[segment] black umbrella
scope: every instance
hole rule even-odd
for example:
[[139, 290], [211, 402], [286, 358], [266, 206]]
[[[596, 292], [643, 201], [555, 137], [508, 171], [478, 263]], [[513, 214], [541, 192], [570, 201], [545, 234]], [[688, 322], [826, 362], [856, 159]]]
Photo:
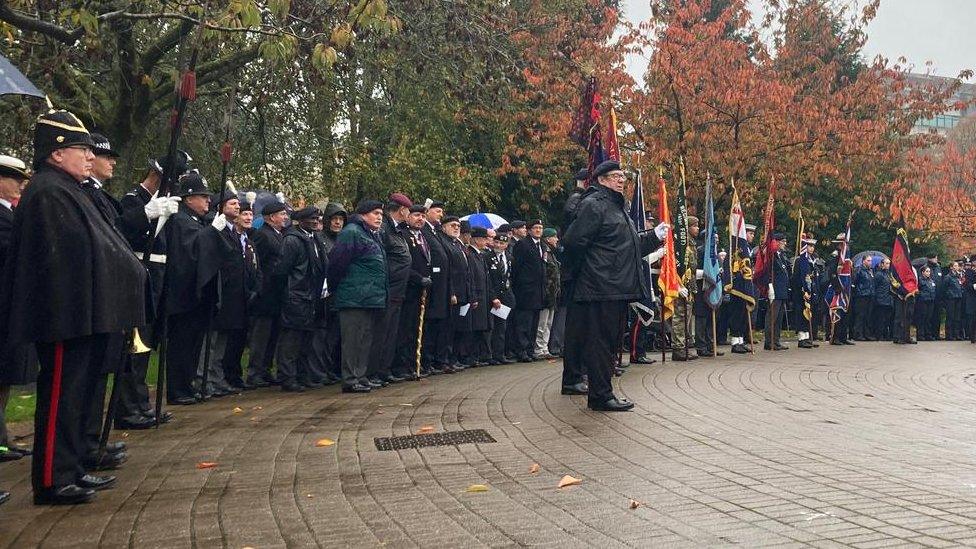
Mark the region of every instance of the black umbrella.
[[33, 84], [4, 56], [0, 55], [0, 96], [5, 95], [22, 95], [33, 96], [41, 98], [46, 98], [46, 94], [42, 92]]

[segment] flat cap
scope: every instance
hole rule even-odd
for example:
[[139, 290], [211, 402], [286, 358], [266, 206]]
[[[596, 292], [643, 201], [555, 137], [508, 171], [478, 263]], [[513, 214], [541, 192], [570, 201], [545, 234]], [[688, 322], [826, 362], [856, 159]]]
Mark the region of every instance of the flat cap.
[[261, 211], [261, 215], [267, 216], [272, 215], [287, 209], [285, 204], [281, 202], [275, 201], [264, 205]]
[[412, 213], [426, 213], [427, 209], [423, 204], [415, 204], [409, 207], [409, 212]]
[[542, 226], [544, 225], [541, 219], [534, 219], [526, 223], [526, 226], [531, 229], [535, 226]]
[[509, 225], [510, 229], [512, 230], [521, 228], [526, 227], [526, 222], [522, 220], [513, 220]]
[[367, 199], [362, 201], [358, 204], [356, 209], [356, 213], [362, 215], [373, 211], [378, 209], [381, 210], [383, 209], [383, 205], [380, 201], [376, 200]]
[[487, 229], [483, 227], [471, 227], [471, 234], [472, 238], [484, 237], [484, 238], [488, 237]]
[[615, 160], [606, 160], [598, 165], [594, 170], [593, 175], [594, 178], [606, 175], [609, 172], [621, 170], [621, 166], [619, 162]]
[[322, 211], [318, 208], [314, 206], [308, 206], [292, 213], [291, 219], [295, 221], [300, 221], [313, 219], [322, 216]]

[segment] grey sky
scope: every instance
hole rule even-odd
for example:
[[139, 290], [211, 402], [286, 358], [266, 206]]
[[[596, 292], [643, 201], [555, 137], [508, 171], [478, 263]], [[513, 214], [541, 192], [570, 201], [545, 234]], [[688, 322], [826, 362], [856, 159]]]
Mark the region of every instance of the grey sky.
[[[932, 61], [932, 73], [945, 76], [957, 76], [960, 70], [976, 67], [976, 33], [972, 32], [972, 22], [976, 20], [976, 0], [882, 0], [877, 16], [868, 28], [869, 38], [864, 52], [869, 59], [880, 53], [894, 63], [902, 55], [915, 67], [915, 72], [925, 72], [925, 62]], [[622, 0], [626, 17], [635, 22], [646, 20], [651, 14], [647, 0]], [[648, 61], [640, 56], [628, 58], [628, 70], [640, 83]], [[754, 13], [763, 3], [758, 0], [749, 0]]]

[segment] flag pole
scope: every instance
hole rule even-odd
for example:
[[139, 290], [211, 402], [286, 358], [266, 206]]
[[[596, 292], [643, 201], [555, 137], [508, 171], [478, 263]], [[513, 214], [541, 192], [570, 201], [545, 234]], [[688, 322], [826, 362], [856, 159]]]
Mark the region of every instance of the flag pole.
[[[666, 290], [662, 294], [662, 298], [660, 303], [661, 317], [661, 340], [662, 366], [666, 361], [667, 325], [664, 318], [664, 308], [665, 296]], [[659, 166], [659, 178], [663, 180], [664, 169], [663, 166]], [[661, 261], [661, 268], [659, 268], [659, 283], [661, 274], [663, 274], [663, 258]], [[673, 335], [673, 316], [667, 320], [671, 323], [671, 332]], [[668, 229], [672, 232], [671, 236], [673, 239], [673, 227]], [[663, 219], [658, 221], [663, 223]]]
[[712, 326], [712, 345], [713, 355], [717, 356], [717, 339], [716, 316], [716, 312], [714, 307], [711, 312]]
[[750, 346], [750, 350], [751, 354], [755, 355], [755, 348], [751, 315], [751, 311], [749, 310], [747, 305], [746, 312], [747, 326]]

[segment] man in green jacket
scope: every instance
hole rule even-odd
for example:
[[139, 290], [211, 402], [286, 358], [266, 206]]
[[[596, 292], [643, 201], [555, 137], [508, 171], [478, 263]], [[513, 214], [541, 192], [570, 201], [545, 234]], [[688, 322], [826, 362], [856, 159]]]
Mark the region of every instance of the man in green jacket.
[[383, 218], [383, 203], [373, 200], [365, 200], [358, 205], [355, 215], [351, 216], [337, 238], [335, 246], [329, 254], [328, 287], [336, 293], [334, 305], [339, 312], [342, 347], [342, 391], [356, 393], [367, 392], [382, 385], [372, 384], [367, 378], [368, 367], [374, 335], [381, 324], [388, 297], [388, 284], [386, 270], [386, 257], [379, 233]]

